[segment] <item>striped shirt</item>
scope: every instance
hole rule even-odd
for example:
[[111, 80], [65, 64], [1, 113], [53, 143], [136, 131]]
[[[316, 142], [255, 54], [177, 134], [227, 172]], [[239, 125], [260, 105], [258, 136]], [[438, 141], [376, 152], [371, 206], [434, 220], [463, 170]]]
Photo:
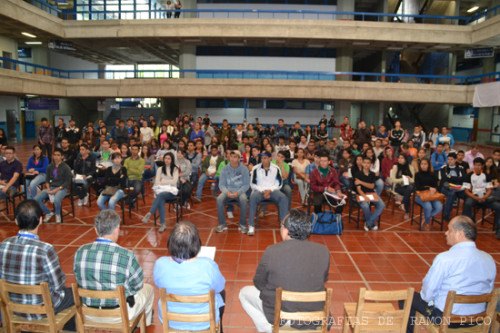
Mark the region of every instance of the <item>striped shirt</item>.
[[[115, 290], [119, 284], [124, 286], [127, 297], [138, 293], [143, 288], [143, 271], [139, 264], [135, 254], [131, 251], [122, 247], [115, 243], [104, 239], [99, 239], [94, 242], [84, 245], [77, 250], [74, 259], [74, 270], [76, 281], [81, 288], [100, 291]], [[108, 299], [98, 299], [83, 298], [84, 305], [93, 306], [101, 306], [110, 307], [118, 305], [118, 300]]]
[[[5, 280], [11, 283], [25, 285], [38, 285], [42, 282], [47, 282], [48, 284], [54, 308], [58, 307], [65, 295], [65, 275], [60, 266], [60, 262], [54, 247], [50, 244], [40, 241], [37, 236], [23, 231], [24, 236], [19, 234], [6, 240], [0, 244], [0, 278]], [[25, 304], [43, 304], [41, 295], [26, 295], [12, 294], [11, 297], [14, 302]], [[43, 318], [43, 315], [29, 314], [17, 314], [29, 320], [35, 320]]]

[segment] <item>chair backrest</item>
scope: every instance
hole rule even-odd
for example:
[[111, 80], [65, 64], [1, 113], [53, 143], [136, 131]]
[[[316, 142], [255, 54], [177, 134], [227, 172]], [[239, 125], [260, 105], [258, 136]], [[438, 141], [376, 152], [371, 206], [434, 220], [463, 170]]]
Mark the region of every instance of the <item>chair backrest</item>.
[[[457, 295], [455, 290], [449, 291], [448, 293], [442, 318], [443, 318], [442, 323], [473, 323], [482, 324], [481, 327], [483, 332], [487, 333], [492, 323], [495, 319], [495, 311], [500, 294], [500, 287], [488, 294], [478, 295]], [[486, 310], [478, 314], [470, 315], [453, 315], [452, 312], [454, 304], [477, 304], [480, 303], [486, 303]], [[448, 325], [440, 325], [440, 332], [447, 332]]]
[[[384, 332], [406, 332], [409, 315], [414, 293], [414, 288], [409, 288], [404, 290], [390, 291], [378, 291], [366, 290], [366, 288], [360, 288], [354, 321], [358, 324], [355, 327], [354, 332], [359, 332], [361, 328], [365, 329], [372, 325], [377, 331]], [[404, 306], [402, 310], [397, 306], [392, 306], [391, 302], [396, 302], [404, 299]], [[382, 301], [384, 305], [390, 305], [389, 307], [381, 305]]]
[[[4, 304], [6, 318], [5, 322], [9, 323], [13, 321], [15, 317], [14, 312], [18, 313], [29, 314], [46, 315], [48, 324], [54, 327], [56, 326], [55, 315], [52, 300], [47, 282], [43, 282], [39, 285], [26, 285], [12, 284], [0, 278], [0, 292], [2, 301]], [[28, 304], [23, 304], [12, 301], [9, 293], [24, 295], [41, 295], [43, 304], [32, 305]]]
[[[72, 285], [73, 294], [76, 307], [76, 320], [79, 326], [85, 328], [105, 327], [112, 329], [119, 329], [125, 332], [130, 332], [129, 319], [126, 299], [125, 288], [122, 286], [117, 286], [117, 289], [108, 291], [99, 291], [80, 288], [75, 282]], [[118, 299], [119, 303], [119, 307], [115, 309], [103, 309], [86, 306], [83, 305], [81, 297], [100, 299]], [[85, 318], [89, 316], [101, 318], [121, 318], [121, 322], [114, 324], [106, 323], [106, 324], [94, 322]]]
[[[208, 294], [191, 296], [184, 296], [167, 293], [165, 288], [160, 288], [160, 296], [161, 308], [163, 323], [163, 332], [169, 332], [169, 321], [192, 323], [210, 322], [210, 326], [208, 331], [211, 333], [216, 333], [216, 323], [215, 300], [215, 291], [210, 289]], [[190, 303], [208, 303], [209, 307], [209, 313], [194, 314], [190, 314], [169, 312], [167, 302]]]
[[[273, 332], [279, 332], [279, 328], [281, 320], [288, 320], [294, 322], [305, 322], [303, 323], [312, 322], [321, 323], [321, 332], [326, 333], [329, 320], [329, 316], [331, 301], [332, 289], [328, 287], [325, 291], [313, 292], [303, 292], [285, 291], [279, 286], [276, 290]], [[298, 312], [286, 312], [281, 310], [282, 301], [297, 302], [324, 302], [323, 310], [318, 311]]]

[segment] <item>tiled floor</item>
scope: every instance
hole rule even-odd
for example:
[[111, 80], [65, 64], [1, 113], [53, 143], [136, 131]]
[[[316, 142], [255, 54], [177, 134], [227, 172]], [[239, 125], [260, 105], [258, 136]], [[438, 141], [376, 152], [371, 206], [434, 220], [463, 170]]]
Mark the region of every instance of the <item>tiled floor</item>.
[[[343, 216], [345, 231], [342, 236], [330, 236], [312, 235], [309, 240], [324, 244], [330, 249], [331, 261], [329, 280], [327, 286], [333, 288], [332, 311], [336, 324], [331, 331], [340, 331], [343, 311], [343, 303], [356, 301], [360, 286], [378, 290], [392, 290], [413, 287], [420, 291], [422, 280], [436, 255], [448, 248], [443, 234], [436, 225], [428, 232], [419, 232], [417, 227], [404, 219], [402, 212], [388, 209], [382, 215], [381, 230], [369, 233], [357, 230], [355, 224], [348, 224], [347, 207]], [[238, 292], [244, 286], [252, 283], [252, 278], [261, 256], [266, 247], [280, 241], [276, 211], [273, 206], [269, 206], [267, 216], [259, 221], [259, 226], [254, 237], [242, 235], [237, 230], [239, 210], [235, 211], [235, 217], [229, 224], [229, 232], [218, 234], [213, 230], [217, 225], [215, 198], [208, 197], [185, 213], [184, 219], [194, 222], [198, 226], [203, 245], [217, 246], [216, 261], [226, 279], [226, 310], [223, 320], [225, 331], [230, 333], [255, 332], [251, 320], [244, 312], [238, 300]], [[152, 196], [147, 196], [145, 205], [140, 202], [139, 210], [133, 211], [131, 220], [126, 218], [126, 224], [121, 229], [119, 244], [133, 250], [136, 254], [145, 274], [145, 281], [154, 285], [152, 278], [154, 263], [159, 257], [167, 255], [166, 243], [169, 232], [175, 223], [175, 215], [173, 211], [167, 215], [167, 232], [159, 234], [152, 222], [144, 224], [140, 221], [152, 204]], [[74, 282], [73, 267], [73, 256], [78, 247], [95, 239], [95, 233], [92, 226], [94, 217], [99, 211], [94, 203], [92, 207], [75, 207], [75, 217], [68, 216], [62, 225], [46, 224], [40, 228], [40, 238], [53, 244], [58, 252], [62, 267], [67, 276], [67, 286]], [[492, 254], [498, 266], [500, 262], [500, 242], [494, 237], [489, 224], [479, 226], [480, 231], [477, 243], [479, 248]], [[17, 230], [12, 215], [0, 214], [0, 241], [15, 234]], [[31, 143], [17, 144], [19, 158], [25, 166], [31, 150]], [[156, 317], [153, 324], [147, 332], [161, 332], [161, 327]], [[293, 207], [299, 207], [298, 194], [294, 193]], [[68, 210], [71, 204], [65, 200], [63, 209]], [[496, 286], [500, 287], [500, 278], [497, 274]], [[157, 300], [159, 295], [156, 289], [155, 294]], [[155, 301], [155, 314], [158, 308]]]

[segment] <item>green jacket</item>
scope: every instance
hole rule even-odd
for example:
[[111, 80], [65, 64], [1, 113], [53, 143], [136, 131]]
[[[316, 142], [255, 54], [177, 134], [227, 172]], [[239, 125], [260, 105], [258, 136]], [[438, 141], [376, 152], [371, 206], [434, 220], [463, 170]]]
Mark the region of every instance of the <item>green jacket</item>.
[[[212, 155], [211, 154], [207, 156], [206, 156], [202, 163], [201, 172], [201, 173], [205, 173], [209, 167], [210, 165], [210, 160]], [[218, 156], [217, 158], [216, 165], [216, 171], [223, 160], [223, 158], [222, 156]]]

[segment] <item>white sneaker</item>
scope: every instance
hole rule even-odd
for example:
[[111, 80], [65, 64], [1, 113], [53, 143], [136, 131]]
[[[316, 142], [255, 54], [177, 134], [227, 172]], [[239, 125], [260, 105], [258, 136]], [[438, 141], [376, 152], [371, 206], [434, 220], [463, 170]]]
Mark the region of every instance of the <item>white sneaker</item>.
[[255, 227], [253, 226], [249, 226], [248, 229], [247, 235], [251, 236], [255, 235]]
[[186, 201], [185, 206], [186, 210], [189, 210], [191, 208], [189, 203], [187, 202]]
[[87, 194], [83, 200], [83, 206], [89, 205], [88, 204], [89, 194], [88, 196]]
[[81, 207], [83, 203], [82, 200], [83, 199], [78, 199], [78, 201], [77, 205], [80, 207]]
[[245, 226], [239, 225], [238, 230], [242, 233], [244, 234], [248, 232], [248, 228]]
[[221, 225], [220, 225], [216, 227], [215, 232], [219, 233], [225, 231], [229, 230], [228, 229], [228, 226], [225, 224]]
[[376, 224], [372, 229], [372, 231], [377, 231], [378, 230], [378, 226]]
[[231, 212], [227, 212], [227, 218], [229, 219], [233, 219], [234, 217], [233, 213]]
[[148, 212], [143, 218], [142, 221], [144, 223], [148, 223], [151, 216], [151, 213]]
[[161, 225], [161, 226], [158, 231], [161, 233], [165, 231], [166, 229], [166, 225]]
[[46, 215], [43, 221], [44, 223], [48, 223], [55, 214], [54, 213], [50, 213]]
[[56, 223], [58, 224], [62, 223], [61, 215], [56, 215]]
[[370, 231], [369, 227], [365, 225], [364, 228], [364, 230], [368, 232], [369, 231]]

